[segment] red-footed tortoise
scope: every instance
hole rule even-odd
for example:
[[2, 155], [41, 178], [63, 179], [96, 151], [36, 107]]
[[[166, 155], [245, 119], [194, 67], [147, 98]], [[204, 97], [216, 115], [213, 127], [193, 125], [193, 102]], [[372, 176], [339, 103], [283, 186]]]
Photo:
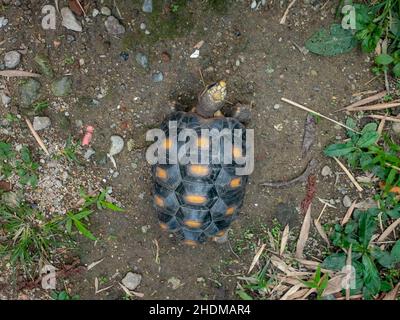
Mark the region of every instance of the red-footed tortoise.
[[175, 141], [170, 138], [169, 125], [170, 121], [176, 121], [178, 135], [183, 129], [193, 129], [198, 135], [197, 145], [200, 151], [205, 148], [211, 153], [212, 148], [211, 139], [204, 139], [201, 135], [201, 129], [216, 129], [220, 132], [226, 128], [232, 136], [238, 133], [234, 129], [241, 129], [242, 141], [239, 147], [233, 145], [234, 138], [232, 141], [232, 148], [224, 148], [223, 138], [219, 142], [219, 156], [221, 160], [226, 149], [231, 152], [233, 161], [229, 163], [192, 163], [184, 164], [179, 157], [177, 164], [156, 164], [151, 167], [154, 181], [153, 198], [161, 228], [174, 233], [188, 245], [194, 245], [201, 243], [210, 238], [218, 242], [223, 242], [226, 238], [227, 231], [230, 225], [237, 217], [243, 201], [248, 175], [236, 175], [236, 169], [245, 166], [238, 163], [237, 159], [246, 153], [246, 134], [245, 127], [240, 121], [244, 122], [249, 119], [250, 113], [248, 107], [238, 104], [231, 108], [231, 117], [224, 117], [220, 111], [226, 95], [226, 85], [224, 81], [220, 81], [207, 87], [199, 96], [198, 106], [191, 112], [175, 112], [165, 119], [160, 128], [164, 131], [166, 139], [161, 143], [167, 155], [172, 148], [174, 143], [178, 143], [177, 150], [186, 142]]

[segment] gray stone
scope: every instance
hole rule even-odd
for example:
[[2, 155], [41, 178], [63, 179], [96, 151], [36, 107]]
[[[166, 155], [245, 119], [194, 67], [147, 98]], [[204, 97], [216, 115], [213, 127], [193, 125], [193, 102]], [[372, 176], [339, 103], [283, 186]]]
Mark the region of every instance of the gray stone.
[[11, 99], [7, 94], [6, 95], [2, 89], [0, 92], [0, 96], [1, 102], [3, 106], [8, 106], [8, 105], [11, 101]]
[[110, 155], [113, 156], [118, 154], [122, 151], [124, 146], [124, 142], [123, 138], [117, 135], [114, 135], [110, 137], [111, 142], [111, 146], [109, 152]]
[[119, 20], [113, 16], [109, 16], [106, 20], [105, 22], [105, 26], [107, 30], [108, 33], [112, 35], [117, 35], [125, 33], [125, 28], [124, 26], [120, 24]]
[[163, 81], [164, 77], [162, 72], [161, 71], [157, 71], [152, 74], [152, 78], [153, 82], [159, 82]]
[[351, 206], [352, 202], [349, 196], [347, 194], [342, 200], [342, 202], [344, 206], [344, 207], [349, 208]]
[[47, 128], [50, 127], [51, 123], [50, 118], [46, 117], [41, 117], [35, 116], [33, 122], [33, 128], [37, 131], [39, 131]]
[[72, 81], [70, 77], [66, 76], [62, 77], [62, 78], [55, 81], [51, 84], [51, 90], [54, 95], [58, 97], [65, 96], [69, 94], [72, 90]]
[[67, 29], [75, 31], [80, 32], [82, 31], [82, 27], [81, 25], [73, 13], [68, 7], [61, 8], [62, 24]]
[[144, 54], [140, 52], [138, 52], [135, 57], [137, 63], [141, 66], [146, 69], [150, 68], [149, 67], [148, 57]]
[[142, 8], [143, 12], [148, 13], [152, 13], [153, 9], [153, 5], [152, 0], [144, 0]]
[[101, 14], [106, 16], [110, 16], [111, 14], [111, 10], [107, 7], [102, 7], [101, 10]]
[[1, 17], [0, 18], [0, 28], [2, 28], [8, 24], [8, 19], [3, 16]]
[[93, 17], [95, 17], [100, 13], [98, 9], [94, 8], [96, 9], [93, 9], [92, 16]]
[[278, 104], [276, 104], [272, 107], [276, 110], [278, 110], [280, 107], [280, 105]]
[[39, 92], [41, 86], [40, 82], [35, 79], [30, 78], [25, 82], [21, 85], [20, 90], [21, 99], [21, 103], [26, 106], [29, 106], [40, 97]]
[[95, 154], [95, 150], [91, 148], [88, 148], [85, 153], [84, 156], [85, 159], [88, 160]]
[[329, 166], [324, 166], [321, 171], [321, 175], [325, 177], [327, 176], [331, 176], [332, 175], [332, 171]]
[[13, 69], [19, 65], [21, 58], [21, 54], [17, 51], [10, 51], [6, 53], [4, 57], [4, 61], [5, 67], [9, 69]]
[[140, 285], [142, 278], [142, 276], [141, 275], [136, 273], [128, 272], [124, 278], [122, 279], [122, 283], [126, 288], [130, 290], [134, 290]]

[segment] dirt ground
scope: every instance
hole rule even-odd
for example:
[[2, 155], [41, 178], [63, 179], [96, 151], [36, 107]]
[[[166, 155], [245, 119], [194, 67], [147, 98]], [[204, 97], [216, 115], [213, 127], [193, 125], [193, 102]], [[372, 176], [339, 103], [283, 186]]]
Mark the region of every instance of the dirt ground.
[[[321, 221], [344, 215], [343, 196], [347, 193], [353, 200], [356, 194], [343, 175], [334, 175], [340, 170], [335, 163], [323, 156], [322, 149], [338, 137], [344, 137], [343, 130], [322, 119], [317, 123], [316, 141], [307, 159], [300, 156], [306, 113], [280, 101], [283, 96], [343, 122], [344, 114], [332, 112], [349, 103], [353, 93], [378, 88], [379, 82], [366, 84], [372, 77], [369, 58], [358, 49], [346, 54], [330, 58], [300, 52], [295, 44], [302, 45], [315, 30], [333, 21], [336, 2], [314, 1], [300, 1], [291, 9], [285, 26], [278, 23], [288, 3], [274, 1], [256, 11], [250, 8], [251, 1], [232, 1], [221, 11], [209, 7], [206, 1], [190, 1], [176, 10], [184, 17], [176, 25], [160, 20], [156, 13], [148, 14], [141, 12], [141, 1], [117, 1], [118, 11], [111, 1], [92, 1], [83, 24], [83, 32], [70, 31], [62, 27], [59, 13], [56, 30], [43, 31], [41, 7], [51, 1], [24, 1], [19, 7], [12, 4], [2, 7], [1, 14], [10, 19], [7, 27], [0, 31], [1, 48], [4, 53], [24, 46], [28, 48], [18, 68], [35, 72], [33, 58], [38, 53], [47, 54], [57, 75], [70, 74], [73, 81], [73, 91], [68, 97], [54, 98], [48, 91], [51, 80], [40, 78], [43, 87], [41, 99], [47, 99], [52, 105], [44, 112], [52, 121], [52, 131], [43, 131], [42, 136], [51, 140], [50, 133], [64, 139], [70, 135], [79, 135], [75, 120], [95, 126], [91, 147], [97, 152], [84, 168], [101, 180], [102, 186], [112, 186], [112, 195], [126, 210], [122, 213], [106, 211], [96, 213], [91, 220], [90, 230], [101, 240], [95, 242], [79, 238], [78, 254], [83, 266], [104, 258], [96, 267], [63, 280], [68, 288], [83, 299], [121, 299], [125, 295], [118, 283], [129, 270], [143, 275], [137, 291], [144, 294], [144, 299], [236, 299], [235, 290], [238, 275], [245, 274], [255, 253], [254, 249], [245, 250], [239, 255], [234, 251], [244, 232], [250, 230], [256, 243], [264, 225], [271, 226], [275, 217], [283, 227], [288, 223], [295, 229], [303, 221], [299, 208], [306, 191], [304, 183], [282, 189], [265, 188], [258, 185], [264, 181], [287, 180], [301, 173], [311, 158], [318, 159], [316, 196], [313, 202], [313, 216], [317, 216], [323, 206], [316, 197], [335, 201], [336, 208], [329, 208]], [[243, 101], [253, 104], [253, 117], [248, 127], [255, 129], [255, 169], [250, 178], [239, 220], [233, 225], [229, 242], [221, 245], [209, 243], [194, 248], [186, 247], [159, 229], [152, 205], [150, 168], [145, 159], [145, 131], [156, 126], [171, 112], [172, 100], [189, 106], [194, 104], [197, 93], [203, 89], [200, 70], [206, 84], [226, 78], [228, 89], [228, 102]], [[107, 5], [126, 28], [126, 32], [118, 36], [110, 36], [104, 27], [105, 15], [92, 16], [92, 10]], [[125, 149], [115, 157], [119, 174], [115, 178], [110, 171], [114, 167], [110, 161], [102, 161], [110, 145], [110, 135], [118, 134], [125, 139]], [[12, 100], [9, 107], [1, 107], [1, 114], [22, 112], [19, 104], [18, 79], [4, 78]], [[149, 61], [149, 70], [144, 70], [134, 59], [138, 51], [147, 54]], [[204, 43], [197, 59], [190, 58], [194, 45], [202, 39]], [[103, 280], [99, 289], [112, 285], [110, 289], [95, 295], [94, 283], [96, 277]], [[156, 71], [163, 71], [164, 79], [160, 82], [153, 82], [151, 74]], [[320, 173], [325, 164], [335, 173], [324, 178]], [[143, 21], [151, 33], [147, 36], [139, 27]], [[171, 278], [180, 280], [179, 288], [172, 289]], [[66, 111], [69, 125], [61, 126], [60, 122]], [[74, 64], [64, 64], [66, 57], [74, 57]], [[34, 140], [27, 133], [26, 137], [35, 149]], [[159, 263], [156, 262], [157, 248], [155, 239], [159, 246]], [[76, 39], [68, 44], [67, 35], [71, 35]], [[129, 55], [126, 61], [121, 58], [121, 52]], [[89, 103], [93, 98], [99, 102], [95, 105]], [[59, 1], [60, 8], [65, 6], [65, 1]], [[10, 298], [19, 296], [15, 291]]]

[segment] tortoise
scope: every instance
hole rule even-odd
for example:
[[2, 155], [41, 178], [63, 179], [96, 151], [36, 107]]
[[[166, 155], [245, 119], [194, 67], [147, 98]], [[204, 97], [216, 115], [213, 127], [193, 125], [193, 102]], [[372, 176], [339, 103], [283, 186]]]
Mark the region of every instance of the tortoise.
[[[207, 86], [199, 96], [197, 106], [189, 112], [175, 111], [162, 122], [160, 128], [165, 134], [165, 139], [162, 144], [169, 158], [173, 143], [177, 143], [179, 148], [184, 142], [177, 141], [173, 142], [170, 138], [169, 127], [170, 121], [175, 121], [178, 135], [183, 129], [193, 129], [200, 137], [201, 129], [227, 129], [230, 134], [237, 134], [236, 129], [241, 129], [242, 143], [232, 148], [224, 148], [223, 141], [218, 141], [220, 148], [216, 158], [222, 159], [226, 149], [233, 153], [231, 163], [195, 163], [183, 163], [179, 157], [176, 164], [158, 164], [152, 165], [152, 172], [154, 183], [153, 194], [154, 206], [157, 213], [160, 226], [163, 230], [175, 233], [180, 240], [191, 246], [205, 242], [208, 238], [220, 243], [227, 240], [227, 231], [230, 225], [237, 217], [243, 202], [248, 175], [236, 175], [236, 169], [244, 166], [238, 163], [237, 158], [245, 153], [246, 139], [245, 125], [250, 117], [249, 106], [238, 103], [227, 112], [228, 117], [223, 116], [220, 110], [224, 104], [226, 93], [226, 82], [222, 80]], [[212, 150], [211, 141], [201, 137], [197, 140], [199, 149]]]

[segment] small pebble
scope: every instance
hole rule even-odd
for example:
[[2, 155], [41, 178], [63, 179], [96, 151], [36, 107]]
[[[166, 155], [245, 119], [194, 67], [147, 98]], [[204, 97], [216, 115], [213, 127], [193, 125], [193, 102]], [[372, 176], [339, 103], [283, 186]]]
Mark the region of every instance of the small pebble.
[[351, 206], [352, 202], [349, 196], [345, 195], [342, 201], [342, 202], [345, 207], [348, 208]]
[[101, 10], [101, 14], [106, 16], [110, 16], [111, 15], [111, 11], [108, 7], [104, 6], [106, 7], [102, 7]]
[[327, 176], [331, 176], [332, 175], [332, 171], [329, 166], [325, 166], [322, 168], [321, 175], [325, 177]]
[[6, 68], [9, 69], [13, 69], [18, 66], [19, 62], [20, 64], [21, 54], [17, 51], [10, 51], [6, 53], [4, 57], [4, 63]]
[[107, 30], [108, 33], [112, 35], [119, 35], [125, 33], [125, 28], [124, 26], [120, 24], [119, 20], [113, 16], [108, 16], [107, 20], [105, 22], [105, 26]]
[[122, 283], [127, 289], [131, 290], [135, 290], [139, 285], [141, 283], [142, 277], [141, 275], [136, 273], [128, 272], [124, 278], [122, 279]]
[[111, 146], [109, 152], [110, 155], [113, 156], [118, 154], [122, 151], [124, 146], [124, 142], [123, 138], [117, 135], [114, 135], [110, 137], [111, 142]]
[[0, 18], [0, 28], [2, 28], [8, 24], [8, 19], [3, 16], [1, 17]]
[[140, 29], [143, 30], [147, 29], [146, 28], [146, 24], [145, 23], [141, 23], [140, 25]]
[[159, 82], [163, 81], [164, 77], [162, 72], [161, 71], [157, 71], [152, 74], [152, 78], [153, 82]]
[[122, 52], [120, 53], [120, 57], [123, 61], [127, 61], [129, 57], [129, 53], [127, 52]]
[[100, 13], [98, 9], [94, 8], [96, 9], [93, 9], [92, 16], [93, 17], [95, 17]]
[[85, 153], [84, 156], [85, 159], [87, 160], [91, 159], [89, 158], [95, 154], [95, 150], [91, 148], [88, 148]]
[[150, 66], [149, 65], [148, 59], [146, 55], [140, 52], [138, 52], [135, 58], [137, 63], [141, 66], [146, 69]]
[[144, 0], [142, 8], [143, 12], [148, 13], [152, 13], [153, 9], [153, 5], [152, 0]]
[[278, 110], [280, 107], [280, 105], [278, 104], [276, 104], [272, 107], [276, 110]]
[[47, 117], [34, 117], [33, 122], [33, 128], [37, 131], [43, 130], [49, 127], [50, 127], [51, 123], [50, 119]]

